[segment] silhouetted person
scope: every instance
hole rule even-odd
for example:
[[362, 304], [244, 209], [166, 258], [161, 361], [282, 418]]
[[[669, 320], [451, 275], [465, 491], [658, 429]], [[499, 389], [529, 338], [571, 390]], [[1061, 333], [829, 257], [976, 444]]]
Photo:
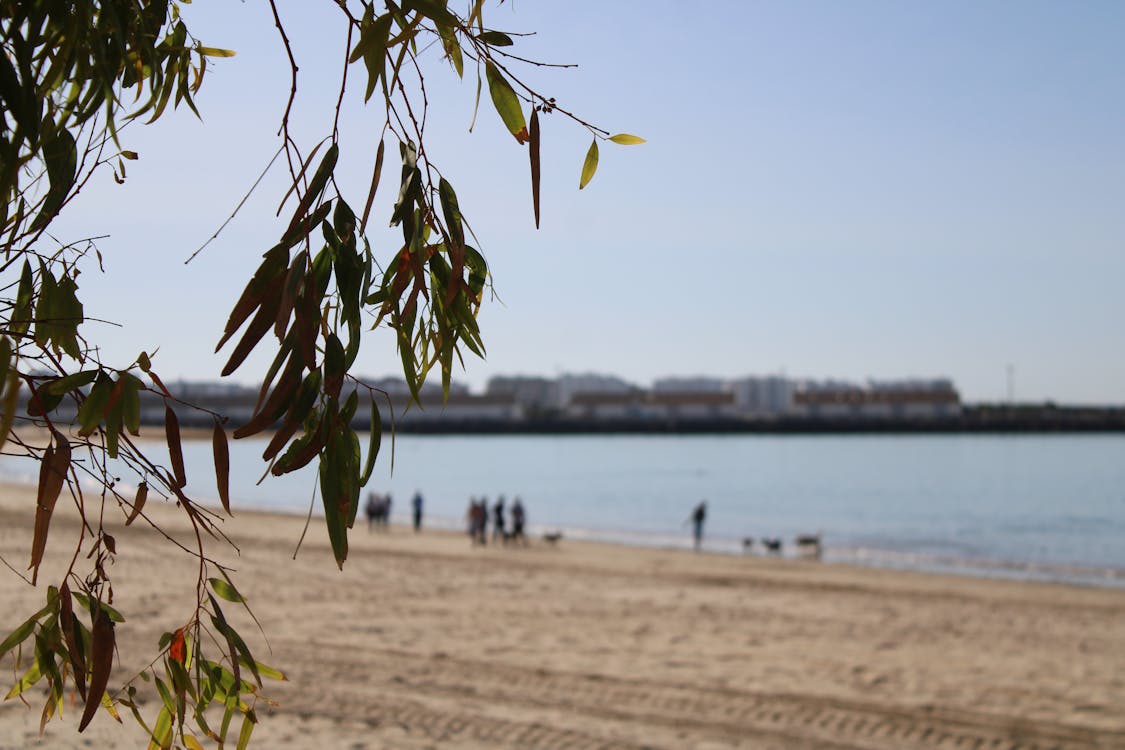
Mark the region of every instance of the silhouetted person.
[[413, 523], [415, 534], [421, 530], [423, 513], [423, 497], [420, 491], [417, 490], [412, 500], [413, 518]]
[[523, 544], [527, 543], [524, 531], [524, 527], [526, 518], [524, 507], [518, 495], [514, 500], [511, 510], [512, 514], [512, 531], [511, 538], [514, 542]]
[[693, 531], [694, 548], [698, 551], [701, 547], [703, 532], [703, 528], [706, 517], [706, 501], [704, 500], [697, 505], [688, 519], [692, 523]]
[[369, 531], [371, 531], [377, 519], [380, 504], [374, 492], [369, 492], [365, 504], [365, 514], [367, 518]]
[[466, 516], [467, 524], [467, 532], [473, 544], [485, 544], [485, 519], [487, 512], [485, 508], [484, 500], [479, 501], [474, 497], [470, 497]]
[[479, 501], [478, 510], [478, 524], [477, 528], [478, 540], [481, 545], [487, 545], [487, 538], [488, 516], [489, 514], [487, 496], [481, 496]]
[[505, 501], [502, 495], [498, 497], [496, 504], [493, 507], [493, 529], [492, 538], [494, 542], [498, 537], [502, 541], [506, 541]]

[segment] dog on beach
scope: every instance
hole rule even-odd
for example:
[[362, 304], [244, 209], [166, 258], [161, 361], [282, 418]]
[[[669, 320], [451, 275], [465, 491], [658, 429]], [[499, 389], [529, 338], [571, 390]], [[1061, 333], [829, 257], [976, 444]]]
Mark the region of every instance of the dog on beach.
[[553, 531], [555, 532], [544, 533], [542, 536], [543, 541], [553, 546], [556, 546], [558, 542], [562, 539], [563, 535], [561, 531]]
[[815, 534], [798, 535], [795, 540], [795, 544], [801, 553], [819, 559], [822, 553], [822, 546], [821, 535], [819, 532]]
[[766, 537], [762, 539], [762, 545], [769, 554], [780, 554], [782, 547], [782, 540], [779, 538]]

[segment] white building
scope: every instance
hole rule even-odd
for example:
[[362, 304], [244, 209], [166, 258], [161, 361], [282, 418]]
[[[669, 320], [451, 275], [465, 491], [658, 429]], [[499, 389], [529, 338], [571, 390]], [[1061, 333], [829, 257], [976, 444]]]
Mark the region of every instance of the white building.
[[792, 410], [793, 404], [793, 394], [796, 388], [796, 382], [781, 376], [749, 376], [731, 381], [729, 386], [734, 398], [736, 409], [745, 416], [763, 418], [780, 416]]
[[506, 396], [514, 398], [527, 412], [532, 413], [555, 409], [559, 403], [559, 387], [555, 380], [542, 377], [528, 376], [495, 376], [490, 378], [486, 387], [486, 394], [490, 396]]

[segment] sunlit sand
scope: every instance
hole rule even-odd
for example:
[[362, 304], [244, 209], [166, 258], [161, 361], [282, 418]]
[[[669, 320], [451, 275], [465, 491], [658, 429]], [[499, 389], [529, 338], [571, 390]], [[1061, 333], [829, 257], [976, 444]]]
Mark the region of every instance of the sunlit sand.
[[[242, 512], [224, 525], [242, 552], [220, 555], [238, 569], [235, 580], [265, 626], [273, 652], [249, 622], [239, 621], [258, 659], [288, 672], [290, 682], [265, 685], [276, 709], [261, 704], [252, 746], [307, 748], [724, 748], [1125, 748], [1125, 591], [940, 576], [783, 560], [580, 543], [564, 538], [553, 546], [534, 538], [527, 548], [472, 548], [466, 535], [395, 527], [387, 534], [353, 530], [350, 554], [342, 574], [332, 561], [325, 532], [315, 521], [296, 562], [291, 559], [304, 519]], [[115, 529], [120, 555], [112, 569], [117, 605], [129, 619], [118, 628], [122, 676], [151, 656], [160, 635], [186, 620], [194, 582], [192, 562], [151, 532]], [[0, 705], [0, 748], [143, 747], [144, 736], [131, 721], [119, 727], [103, 712], [82, 735], [76, 733], [80, 702], [38, 737], [40, 695], [30, 711], [14, 700]], [[60, 501], [47, 552], [57, 558], [34, 590], [8, 571], [0, 576], [0, 627], [6, 634], [41, 604], [44, 583], [57, 581], [59, 558], [78, 530]], [[0, 488], [0, 553], [16, 568], [27, 559], [35, 497], [26, 487]], [[181, 535], [186, 530], [171, 507], [158, 515]], [[12, 676], [10, 657], [0, 667]]]

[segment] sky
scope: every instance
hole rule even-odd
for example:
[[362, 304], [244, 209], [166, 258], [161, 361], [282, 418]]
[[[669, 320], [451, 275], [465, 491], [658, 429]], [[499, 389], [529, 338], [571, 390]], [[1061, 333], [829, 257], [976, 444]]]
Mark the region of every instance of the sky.
[[[506, 131], [485, 95], [471, 134], [476, 79], [459, 80], [435, 49], [427, 50], [428, 152], [454, 186], [491, 268], [496, 293], [479, 316], [488, 359], [467, 357], [455, 380], [480, 390], [494, 374], [612, 373], [644, 386], [661, 377], [707, 374], [727, 378], [766, 374], [851, 380], [950, 377], [968, 402], [1015, 400], [1125, 404], [1125, 44], [1125, 4], [1117, 2], [667, 2], [660, 0], [510, 1], [489, 5], [488, 24], [508, 32], [534, 32], [514, 48], [522, 56], [577, 68], [522, 68], [523, 80], [593, 124], [648, 139], [641, 147], [601, 143], [599, 172], [584, 190], [576, 189], [590, 133], [556, 113], [543, 118], [542, 224], [534, 229], [527, 152]], [[280, 145], [276, 134], [289, 89], [289, 68], [266, 2], [196, 2], [183, 8], [190, 28], [206, 45], [235, 49], [236, 57], [213, 61], [197, 101], [202, 121], [183, 108], [152, 126], [127, 128], [123, 145], [140, 153], [122, 187], [102, 173], [54, 227], [61, 240], [98, 235], [105, 272], [88, 263], [79, 281], [89, 318], [84, 331], [118, 367], [158, 348], [153, 365], [165, 380], [216, 380], [226, 357], [213, 352], [230, 309], [252, 271], [285, 227], [274, 215], [288, 175], [275, 167], [223, 232], [190, 264], [183, 263], [226, 219]], [[306, 150], [330, 132], [344, 52], [343, 30], [328, 2], [278, 1], [301, 67], [292, 128]], [[353, 207], [366, 196], [383, 113], [362, 106], [362, 69], [353, 65], [347, 93], [339, 181]], [[385, 228], [398, 187], [391, 142], [369, 234], [378, 258], [395, 253], [396, 235]], [[399, 372], [392, 337], [373, 333], [354, 370], [375, 377]], [[231, 379], [254, 384], [271, 359], [258, 352]]]

